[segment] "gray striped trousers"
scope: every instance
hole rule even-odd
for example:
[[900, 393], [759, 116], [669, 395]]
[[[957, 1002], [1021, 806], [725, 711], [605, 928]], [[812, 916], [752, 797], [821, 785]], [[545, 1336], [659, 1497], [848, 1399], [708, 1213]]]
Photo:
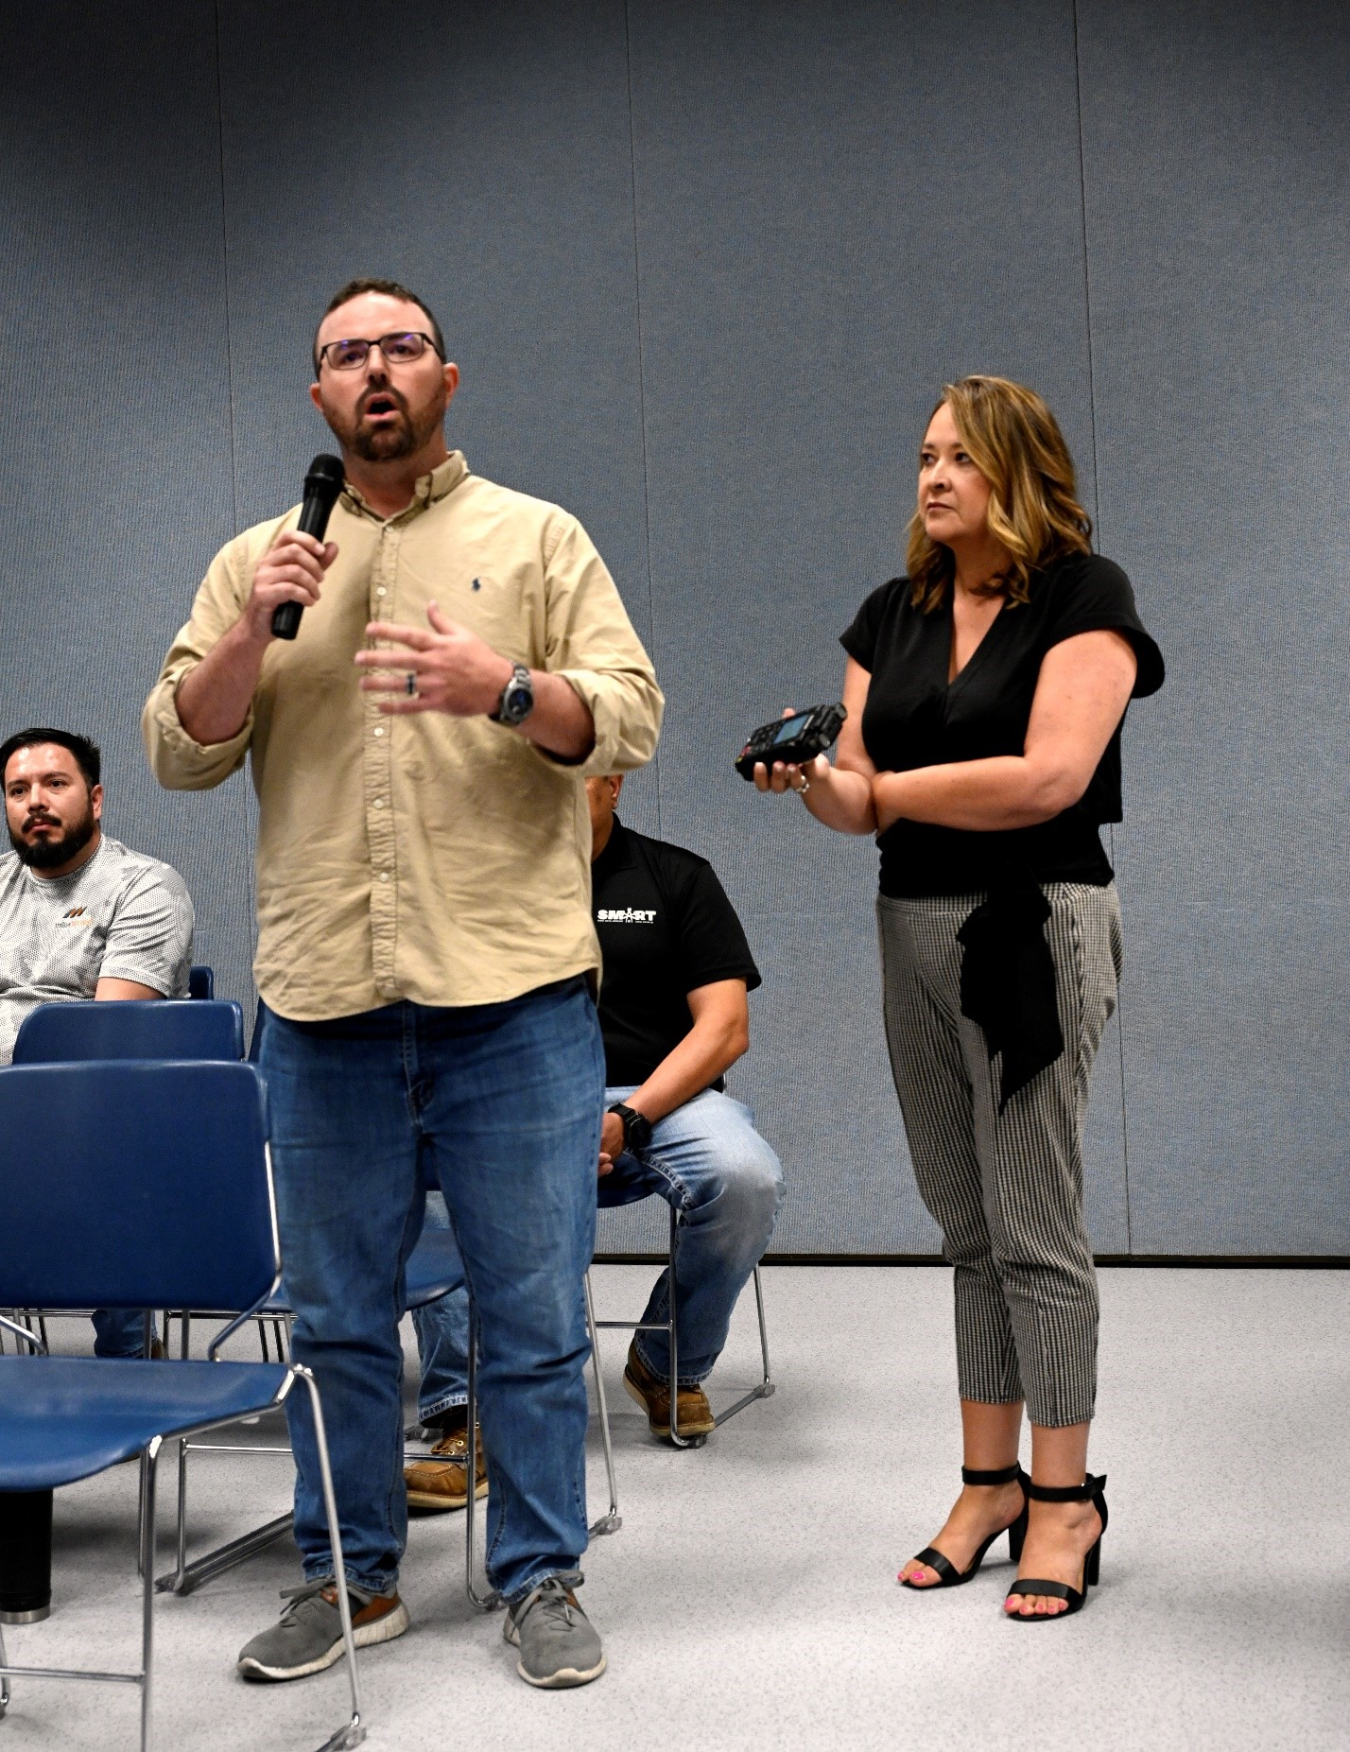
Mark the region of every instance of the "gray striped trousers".
[[944, 1255], [954, 1266], [959, 1390], [962, 1398], [991, 1404], [1025, 1400], [1033, 1423], [1058, 1428], [1089, 1420], [1094, 1411], [1099, 1304], [1092, 1254], [1083, 1214], [1082, 1138], [1091, 1067], [1115, 1003], [1123, 946], [1116, 888], [1054, 883], [1043, 888], [1052, 910], [1045, 929], [1054, 960], [1064, 1053], [1014, 1096], [1001, 1116], [983, 1030], [960, 1013], [961, 948], [956, 933], [982, 895], [878, 899], [886, 1039], [919, 1191], [944, 1236]]

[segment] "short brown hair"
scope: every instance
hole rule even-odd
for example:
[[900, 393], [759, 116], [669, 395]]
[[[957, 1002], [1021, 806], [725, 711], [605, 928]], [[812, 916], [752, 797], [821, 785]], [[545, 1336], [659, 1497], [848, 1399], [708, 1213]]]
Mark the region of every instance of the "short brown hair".
[[[1074, 464], [1057, 422], [1045, 402], [1032, 389], [1000, 377], [978, 375], [945, 386], [933, 412], [946, 405], [974, 464], [992, 486], [987, 520], [990, 532], [1007, 550], [1011, 562], [995, 584], [1010, 603], [1028, 602], [1032, 575], [1066, 554], [1091, 552], [1092, 521], [1078, 500]], [[952, 551], [929, 537], [917, 507], [908, 527], [908, 569], [914, 606], [926, 613], [941, 605], [956, 570]]]
[[319, 369], [317, 340], [318, 332], [327, 316], [346, 303], [363, 294], [374, 293], [410, 302], [421, 308], [429, 323], [435, 348], [443, 361], [446, 355], [445, 343], [439, 323], [427, 304], [414, 292], [394, 280], [374, 277], [360, 277], [351, 280], [341, 287], [330, 300], [316, 327], [312, 356], [313, 367], [317, 376]]

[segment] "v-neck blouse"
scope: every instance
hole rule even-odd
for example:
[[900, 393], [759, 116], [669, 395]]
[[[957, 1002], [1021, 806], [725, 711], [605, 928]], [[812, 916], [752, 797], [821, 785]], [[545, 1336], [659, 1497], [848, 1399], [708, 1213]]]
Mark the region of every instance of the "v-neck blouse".
[[[1005, 755], [1021, 756], [1042, 660], [1051, 646], [1083, 632], [1112, 628], [1131, 640], [1139, 665], [1132, 697], [1145, 697], [1161, 688], [1165, 671], [1161, 653], [1139, 618], [1130, 581], [1118, 566], [1098, 555], [1070, 555], [1034, 576], [1027, 604], [1005, 604], [960, 672], [949, 682], [953, 629], [951, 599], [926, 615], [913, 606], [908, 578], [885, 583], [867, 598], [840, 643], [872, 677], [861, 724], [864, 744], [878, 771], [899, 771]], [[1069, 881], [1105, 886], [1114, 876], [1098, 836], [1099, 824], [1121, 820], [1121, 752], [1118, 726], [1082, 799], [1050, 821], [1023, 829], [980, 832], [900, 820], [879, 836], [881, 892], [893, 897], [983, 892], [1005, 875], [1029, 871], [1038, 882]]]

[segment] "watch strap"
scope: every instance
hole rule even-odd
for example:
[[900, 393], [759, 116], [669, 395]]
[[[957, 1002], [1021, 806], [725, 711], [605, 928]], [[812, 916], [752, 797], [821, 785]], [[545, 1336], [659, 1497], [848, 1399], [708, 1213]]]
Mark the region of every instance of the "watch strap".
[[652, 1127], [650, 1121], [644, 1116], [624, 1103], [620, 1102], [611, 1105], [608, 1111], [619, 1117], [623, 1127], [625, 1151], [634, 1147], [643, 1148], [650, 1140]]

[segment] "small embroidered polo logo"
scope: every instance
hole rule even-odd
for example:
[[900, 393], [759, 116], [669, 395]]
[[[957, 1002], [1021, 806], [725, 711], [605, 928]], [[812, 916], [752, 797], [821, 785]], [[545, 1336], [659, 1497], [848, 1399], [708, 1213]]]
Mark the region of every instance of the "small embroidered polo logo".
[[629, 908], [597, 908], [597, 922], [611, 924], [649, 924], [654, 923], [656, 916], [656, 909], [637, 909]]

